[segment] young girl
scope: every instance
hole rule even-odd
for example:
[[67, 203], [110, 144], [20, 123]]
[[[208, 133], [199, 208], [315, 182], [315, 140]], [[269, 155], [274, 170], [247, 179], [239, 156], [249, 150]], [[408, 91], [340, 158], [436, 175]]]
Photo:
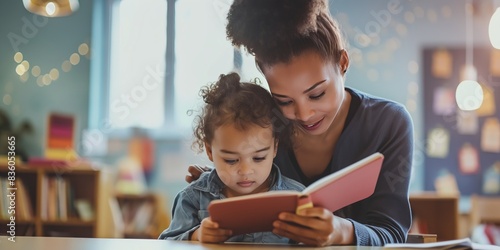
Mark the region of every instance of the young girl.
[[273, 165], [273, 160], [276, 155], [278, 144], [278, 137], [290, 133], [290, 129], [271, 96], [264, 88], [252, 83], [241, 83], [238, 74], [232, 73], [220, 77], [219, 81], [205, 88], [201, 92], [205, 105], [201, 115], [197, 117], [197, 125], [194, 131], [196, 139], [195, 144], [201, 152], [204, 148], [209, 159], [213, 162], [215, 169], [201, 175], [197, 181], [193, 182], [176, 196], [172, 212], [172, 220], [170, 226], [160, 235], [160, 239], [191, 240], [214, 243], [229, 241], [271, 243], [287, 243], [288, 239], [269, 232], [265, 232], [243, 235], [232, 235], [230, 231], [218, 227], [217, 223], [211, 220], [207, 211], [210, 201], [220, 199], [274, 190], [301, 190], [305, 187], [297, 182], [281, 175], [279, 168]]
[[[288, 145], [280, 144], [275, 161], [284, 175], [307, 185], [322, 177], [339, 170], [375, 152], [381, 152], [385, 157], [375, 192], [371, 197], [341, 209], [333, 214], [321, 207], [305, 208], [300, 214], [282, 213], [279, 221], [275, 222], [273, 231], [277, 234], [308, 245], [320, 246], [341, 244], [350, 245], [382, 245], [389, 243], [405, 242], [411, 222], [411, 214], [408, 198], [408, 192], [413, 154], [413, 127], [411, 119], [405, 107], [392, 101], [372, 96], [344, 85], [349, 62], [347, 47], [343, 40], [341, 30], [330, 14], [327, 0], [235, 0], [228, 11], [227, 35], [234, 45], [242, 46], [255, 56], [256, 64], [266, 79], [271, 93], [285, 116], [295, 125], [296, 130], [290, 138], [292, 143]], [[198, 174], [191, 168], [191, 177], [187, 180], [196, 179]]]

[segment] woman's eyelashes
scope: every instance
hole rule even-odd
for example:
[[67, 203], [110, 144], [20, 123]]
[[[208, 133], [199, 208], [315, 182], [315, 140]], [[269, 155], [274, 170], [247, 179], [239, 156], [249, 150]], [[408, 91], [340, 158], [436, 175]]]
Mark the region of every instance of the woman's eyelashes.
[[276, 103], [280, 106], [286, 106], [292, 103], [291, 101], [281, 101], [277, 99], [275, 99]]
[[309, 97], [309, 98], [313, 100], [317, 100], [321, 98], [321, 97], [325, 95], [325, 92], [323, 92], [317, 95], [313, 95]]
[[[280, 106], [286, 106], [291, 104], [293, 102], [290, 100], [286, 101], [282, 101], [277, 99], [275, 99], [276, 103]], [[326, 92], [324, 91], [319, 94], [315, 95], [313, 95], [309, 96], [309, 99], [314, 100], [318, 100], [325, 95]]]

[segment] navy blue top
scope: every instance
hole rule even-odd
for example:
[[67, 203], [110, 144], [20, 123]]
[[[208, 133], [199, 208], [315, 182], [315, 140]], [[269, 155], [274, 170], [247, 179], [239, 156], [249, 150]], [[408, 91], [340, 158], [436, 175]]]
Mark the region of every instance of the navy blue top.
[[345, 88], [353, 96], [344, 128], [337, 142], [333, 156], [323, 174], [312, 179], [308, 179], [301, 170], [297, 162], [293, 151], [289, 146], [279, 145], [277, 156], [274, 161], [280, 168], [282, 174], [300, 182], [307, 186], [318, 179], [343, 168], [376, 152], [384, 154], [384, 161], [374, 194], [368, 198], [339, 210], [333, 213], [351, 221], [354, 227], [356, 245], [364, 245], [379, 246], [388, 243], [405, 242], [411, 222], [411, 212], [408, 197], [408, 192], [413, 154], [413, 126], [411, 118], [404, 106], [392, 101], [372, 96], [351, 88]]

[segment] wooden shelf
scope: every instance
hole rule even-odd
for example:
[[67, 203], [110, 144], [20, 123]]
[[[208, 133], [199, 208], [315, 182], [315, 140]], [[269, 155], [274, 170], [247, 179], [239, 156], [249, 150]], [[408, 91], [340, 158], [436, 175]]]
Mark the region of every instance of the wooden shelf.
[[136, 200], [140, 201], [147, 200], [154, 200], [158, 197], [154, 194], [150, 193], [145, 193], [147, 194], [115, 194], [115, 196], [118, 201], [123, 200]]
[[[94, 237], [98, 237], [98, 221], [101, 215], [99, 213], [100, 201], [99, 197], [100, 181], [100, 171], [87, 167], [65, 167], [41, 166], [31, 167], [25, 164], [16, 165], [15, 172], [16, 187], [20, 181], [25, 190], [25, 195], [22, 195], [19, 186], [16, 192], [16, 235], [49, 236]], [[83, 220], [79, 218], [81, 211], [75, 205], [77, 200], [82, 201], [87, 204], [93, 214], [93, 219], [89, 220]], [[0, 235], [5, 235], [7, 231], [7, 224], [11, 221], [0, 213]], [[8, 175], [9, 169], [4, 165], [0, 165], [0, 177], [5, 179]], [[21, 196], [26, 196], [28, 201], [25, 205], [21, 205]], [[23, 219], [19, 218], [21, 212], [24, 212], [24, 217], [32, 219]]]
[[44, 225], [49, 225], [68, 226], [92, 226], [96, 224], [95, 220], [89, 221], [85, 221], [78, 219], [71, 219], [66, 221], [62, 220], [44, 221], [40, 222]]
[[163, 207], [163, 201], [159, 195], [152, 193], [147, 193], [145, 194], [117, 194], [115, 195], [122, 217], [124, 226], [123, 237], [126, 238], [145, 238], [156, 239], [162, 231], [168, 227], [169, 223], [169, 219], [166, 213], [167, 209]]
[[[15, 220], [16, 225], [25, 224], [35, 224], [36, 222], [36, 220]], [[2, 225], [10, 223], [10, 220], [0, 219], [0, 224]]]

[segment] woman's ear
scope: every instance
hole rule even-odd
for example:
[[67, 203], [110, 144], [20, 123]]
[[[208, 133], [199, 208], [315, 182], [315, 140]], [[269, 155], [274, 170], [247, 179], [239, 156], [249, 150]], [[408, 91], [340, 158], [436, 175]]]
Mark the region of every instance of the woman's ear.
[[343, 76], [344, 76], [349, 66], [349, 57], [347, 52], [344, 48], [340, 53], [339, 66], [340, 71], [342, 75]]
[[206, 153], [209, 159], [209, 160], [213, 162], [213, 158], [211, 145], [205, 142], [204, 144]]

